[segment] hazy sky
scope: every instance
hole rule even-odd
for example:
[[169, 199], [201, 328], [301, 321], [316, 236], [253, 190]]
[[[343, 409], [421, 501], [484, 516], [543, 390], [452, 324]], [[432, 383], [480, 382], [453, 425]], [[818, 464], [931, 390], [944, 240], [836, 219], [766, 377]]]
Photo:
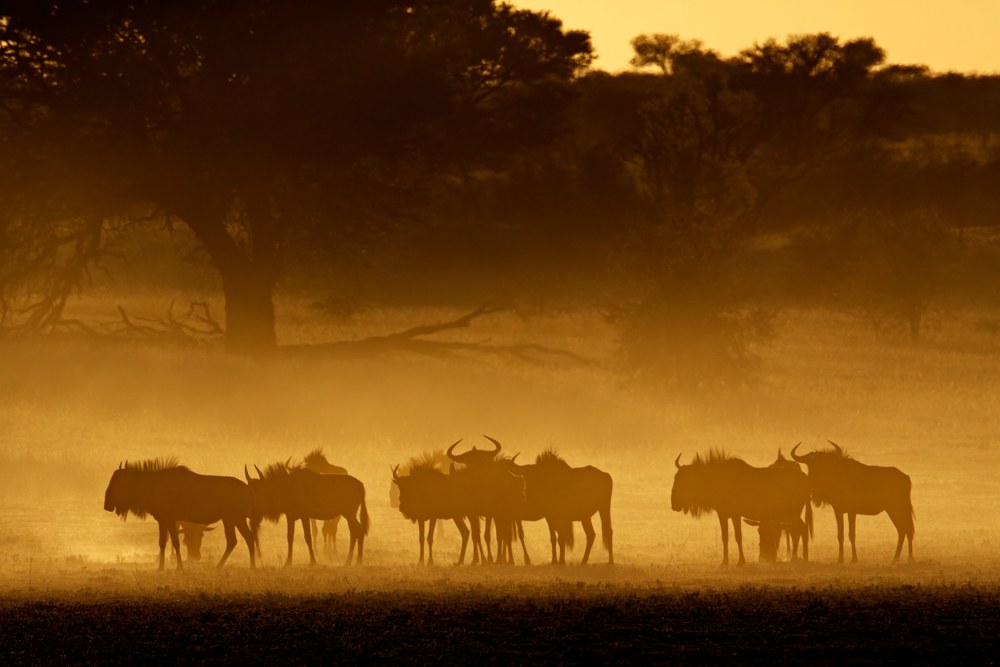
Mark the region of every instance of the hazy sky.
[[781, 41], [789, 34], [829, 32], [844, 40], [869, 35], [887, 52], [887, 61], [897, 64], [925, 64], [935, 71], [1000, 73], [1000, 0], [754, 0], [512, 0], [513, 5], [536, 10], [550, 10], [567, 28], [589, 30], [598, 56], [594, 67], [610, 71], [625, 70], [632, 55], [630, 40], [641, 33], [675, 33], [686, 39], [701, 39], [705, 46], [727, 56], [773, 36]]

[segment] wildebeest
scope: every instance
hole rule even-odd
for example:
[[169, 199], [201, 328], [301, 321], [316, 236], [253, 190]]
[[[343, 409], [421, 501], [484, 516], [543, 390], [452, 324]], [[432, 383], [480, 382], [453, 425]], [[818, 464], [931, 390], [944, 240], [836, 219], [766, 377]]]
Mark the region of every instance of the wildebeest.
[[[303, 468], [321, 474], [334, 474], [345, 475], [349, 473], [345, 468], [328, 462], [321, 448], [317, 448], [306, 455], [303, 460]], [[337, 555], [336, 539], [339, 522], [341, 517], [337, 517], [323, 522], [322, 531], [325, 550], [332, 551], [333, 555]], [[311, 522], [312, 534], [317, 536], [317, 523], [314, 518]]]
[[188, 560], [198, 561], [201, 557], [201, 550], [204, 534], [213, 531], [214, 527], [196, 523], [182, 521], [178, 523], [178, 533], [182, 541], [186, 548]]
[[553, 563], [556, 562], [554, 544], [558, 537], [559, 550], [558, 563], [565, 564], [565, 549], [573, 546], [573, 522], [580, 521], [583, 526], [587, 541], [581, 564], [587, 564], [596, 536], [593, 524], [593, 515], [600, 514], [602, 529], [602, 542], [608, 553], [608, 563], [613, 565], [613, 533], [610, 510], [613, 487], [613, 480], [611, 475], [592, 466], [572, 467], [552, 450], [547, 450], [536, 457], [533, 471], [526, 471], [527, 465], [517, 468], [525, 474], [527, 481], [527, 506], [530, 513], [541, 513], [550, 525], [550, 539], [553, 543]]
[[[793, 560], [797, 557], [800, 535], [789, 525], [774, 521], [761, 521], [744, 518], [744, 523], [758, 528], [759, 540], [759, 561], [775, 563], [782, 533], [785, 533], [787, 552]], [[785, 458], [779, 448], [776, 460], [770, 467], [775, 468], [784, 468], [795, 471], [804, 476], [798, 463]], [[808, 526], [812, 527], [812, 512], [811, 505], [806, 506], [806, 522]]]
[[265, 518], [276, 523], [283, 513], [287, 520], [288, 551], [285, 566], [290, 565], [292, 561], [295, 521], [301, 521], [312, 566], [316, 563], [312, 542], [309, 519], [328, 520], [342, 515], [349, 524], [350, 544], [347, 565], [352, 563], [356, 546], [359, 566], [363, 561], [364, 538], [369, 529], [369, 519], [365, 499], [365, 489], [360, 481], [349, 475], [324, 475], [283, 463], [268, 465], [264, 472], [255, 466], [259, 479], [251, 479], [245, 465], [244, 472], [253, 497], [253, 511], [251, 517], [251, 530], [256, 539], [261, 521]]
[[[399, 464], [392, 469], [392, 485], [399, 489], [399, 509], [403, 516], [418, 524], [418, 538], [420, 547], [419, 564], [424, 564], [424, 544], [426, 538], [427, 550], [427, 565], [433, 565], [433, 552], [434, 530], [438, 520], [453, 520], [462, 537], [461, 550], [457, 564], [461, 565], [464, 561], [469, 537], [469, 531], [463, 519], [463, 505], [458, 497], [459, 491], [456, 485], [456, 478], [441, 471], [432, 459], [410, 461], [407, 475], [399, 475]], [[425, 526], [429, 522], [429, 530], [425, 531]]]
[[464, 515], [470, 520], [474, 551], [472, 564], [494, 562], [488, 539], [484, 554], [479, 531], [479, 517], [495, 523], [499, 543], [496, 563], [512, 562], [509, 556], [512, 552], [513, 526], [525, 501], [525, 481], [522, 477], [511, 472], [507, 466], [499, 464], [496, 458], [502, 447], [493, 439], [494, 450], [479, 450], [475, 447], [460, 454], [453, 452], [461, 440], [451, 445], [445, 454], [454, 462], [465, 466], [462, 470], [452, 472], [455, 492]]
[[844, 563], [844, 528], [843, 515], [847, 512], [853, 563], [858, 561], [856, 549], [856, 518], [857, 514], [876, 515], [886, 511], [897, 530], [898, 540], [893, 562], [899, 562], [904, 540], [908, 542], [908, 558], [913, 561], [912, 542], [914, 531], [914, 513], [911, 500], [911, 479], [895, 467], [870, 466], [853, 459], [835, 443], [829, 441], [833, 448], [800, 455], [795, 454], [799, 444], [791, 452], [792, 460], [809, 466], [808, 476], [813, 503], [820, 507], [828, 504], [833, 508], [837, 523], [839, 549], [838, 562]]
[[217, 566], [222, 567], [237, 544], [236, 531], [240, 532], [248, 546], [251, 567], [255, 567], [255, 538], [246, 521], [252, 511], [252, 498], [248, 486], [234, 477], [200, 475], [179, 464], [175, 458], [149, 460], [121, 465], [112, 475], [106, 491], [104, 507], [106, 511], [113, 511], [124, 520], [129, 513], [143, 519], [149, 514], [159, 523], [159, 569], [164, 569], [165, 547], [169, 535], [176, 557], [177, 569], [182, 569], [178, 531], [178, 521], [207, 524], [222, 520], [226, 539], [226, 548]]
[[[671, 496], [671, 506], [674, 511], [682, 511], [696, 517], [705, 512], [716, 511], [719, 520], [723, 546], [723, 566], [728, 564], [729, 521], [732, 522], [739, 553], [738, 565], [745, 563], [742, 541], [741, 518], [786, 524], [803, 539], [803, 558], [808, 560], [808, 540], [811, 515], [808, 511], [809, 497], [809, 481], [802, 472], [783, 467], [756, 468], [741, 459], [729, 456], [720, 450], [713, 450], [705, 457], [697, 455], [692, 463], [681, 466], [679, 454], [675, 461], [676, 471]], [[805, 523], [801, 518], [803, 508], [807, 510]]]

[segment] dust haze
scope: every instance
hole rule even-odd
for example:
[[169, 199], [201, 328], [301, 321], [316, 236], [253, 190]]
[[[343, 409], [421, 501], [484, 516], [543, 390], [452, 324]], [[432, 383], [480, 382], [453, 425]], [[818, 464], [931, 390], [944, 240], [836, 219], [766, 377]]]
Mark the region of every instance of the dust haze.
[[[119, 632], [139, 663], [193, 634], [194, 659], [282, 661], [299, 630], [311, 638], [304, 662], [333, 650], [346, 661], [728, 659], [741, 651], [788, 660], [784, 640], [803, 658], [953, 658], [955, 645], [981, 658], [998, 630], [1000, 471], [1000, 78], [892, 62], [874, 38], [816, 34], [776, 36], [726, 57], [695, 37], [651, 30], [633, 37], [631, 71], [596, 70], [589, 33], [565, 28], [557, 16], [493, 2], [438, 1], [402, 3], [192, 3], [190, 11], [148, 3], [34, 2], [0, 10], [0, 617], [11, 631], [0, 647], [23, 662], [101, 661], [112, 655]], [[234, 477], [284, 461], [295, 465], [316, 450], [364, 484], [370, 523], [362, 566], [346, 566], [346, 526], [332, 545], [316, 534], [314, 567], [297, 526], [292, 566], [285, 568], [286, 521], [264, 522], [256, 570], [243, 544], [216, 570], [226, 542], [219, 526], [204, 537], [200, 558], [160, 572], [157, 522], [104, 510], [109, 478], [123, 464], [170, 458], [200, 474]], [[565, 565], [552, 565], [546, 522], [525, 522], [523, 545], [534, 564], [495, 565], [457, 566], [461, 536], [447, 521], [434, 542], [435, 566], [419, 566], [418, 528], [389, 503], [394, 468], [458, 442], [532, 463], [547, 450], [592, 473], [604, 495], [610, 475], [614, 562], [598, 539], [585, 566], [581, 525]], [[762, 467], [834, 443], [863, 464], [898, 468], [912, 483], [913, 560], [893, 563], [898, 533], [885, 513], [857, 518], [857, 563], [840, 564], [834, 510], [816, 506], [808, 562], [778, 550], [777, 563], [758, 562], [758, 530], [743, 526], [745, 564], [726, 566], [717, 515], [672, 510], [671, 493], [678, 467], [714, 450]], [[387, 630], [401, 630], [407, 642], [386, 649]], [[795, 499], [818, 492], [799, 476]], [[241, 633], [261, 638], [257, 655]]]
[[[529, 460], [550, 447], [574, 465], [594, 465], [614, 476], [612, 515], [619, 568], [571, 576], [683, 580], [689, 576], [728, 580], [714, 568], [722, 557], [717, 522], [710, 516], [697, 519], [669, 510], [674, 462], [717, 447], [762, 467], [800, 441], [810, 450], [835, 440], [864, 463], [897, 466], [912, 477], [916, 525], [916, 565], [888, 569], [897, 536], [886, 515], [858, 519], [860, 567], [829, 569], [837, 556], [833, 512], [817, 508], [811, 566], [749, 564], [740, 577], [936, 577], [993, 576], [995, 541], [987, 528], [997, 522], [994, 379], [998, 362], [987, 353], [993, 340], [958, 320], [934, 332], [926, 346], [891, 345], [851, 319], [813, 310], [796, 310], [782, 315], [782, 334], [769, 350], [764, 372], [755, 390], [686, 395], [648, 395], [600, 368], [478, 359], [369, 358], [243, 360], [198, 350], [164, 350], [142, 345], [106, 346], [74, 342], [8, 343], [2, 365], [4, 396], [3, 579], [8, 592], [27, 588], [29, 561], [36, 583], [59, 572], [73, 581], [88, 572], [153, 569], [156, 552], [156, 522], [120, 518], [102, 510], [103, 492], [112, 471], [122, 462], [173, 455], [196, 472], [242, 477], [243, 467], [301, 458], [316, 447], [365, 483], [372, 525], [363, 577], [368, 586], [393, 585], [417, 561], [416, 527], [389, 505], [391, 466], [461, 439], [468, 446], [490, 447], [483, 434], [499, 439], [505, 452]], [[595, 357], [613, 334], [597, 311], [566, 314], [493, 314], [452, 339], [535, 340]], [[450, 318], [448, 309], [374, 311], [352, 323], [359, 333]], [[263, 566], [271, 569], [284, 562], [285, 524], [263, 528]], [[548, 562], [548, 535], [539, 524], [527, 524], [525, 542], [535, 562]], [[457, 561], [458, 533], [449, 525], [435, 543], [440, 564]], [[209, 568], [225, 543], [219, 533], [206, 535], [201, 567]], [[338, 555], [319, 553], [324, 570], [339, 570], [346, 545], [343, 533]], [[743, 535], [749, 562], [756, 562], [756, 533], [747, 529]], [[295, 546], [298, 568], [309, 562], [300, 530]], [[226, 570], [249, 566], [238, 549]], [[442, 565], [435, 577], [468, 577]], [[598, 543], [593, 560], [607, 560]]]

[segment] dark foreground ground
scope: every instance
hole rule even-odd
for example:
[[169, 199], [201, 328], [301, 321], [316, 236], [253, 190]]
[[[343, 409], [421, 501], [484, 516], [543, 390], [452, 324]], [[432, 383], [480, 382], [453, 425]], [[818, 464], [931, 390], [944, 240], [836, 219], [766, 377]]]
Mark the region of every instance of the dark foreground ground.
[[446, 593], [355, 591], [321, 595], [268, 593], [226, 594], [193, 593], [118, 600], [102, 596], [89, 600], [0, 598], [0, 664], [212, 664], [427, 663], [433, 664], [616, 663], [742, 663], [772, 661], [789, 664], [830, 663], [991, 664], [1000, 657], [1000, 591], [991, 585], [899, 586], [851, 588], [782, 588], [746, 586], [723, 590], [604, 590], [588, 586], [580, 590], [508, 595], [474, 589]]

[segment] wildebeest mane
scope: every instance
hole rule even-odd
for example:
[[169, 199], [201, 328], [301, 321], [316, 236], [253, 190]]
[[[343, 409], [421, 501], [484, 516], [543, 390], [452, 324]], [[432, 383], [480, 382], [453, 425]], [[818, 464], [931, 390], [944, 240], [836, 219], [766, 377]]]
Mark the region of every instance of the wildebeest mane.
[[287, 475], [294, 471], [304, 469], [303, 465], [291, 465], [286, 462], [278, 462], [270, 464], [261, 471], [262, 475], [261, 479], [266, 480]]
[[709, 465], [716, 465], [733, 461], [741, 461], [743, 460], [729, 454], [724, 449], [718, 448], [712, 448], [706, 455], [696, 454], [691, 464], [696, 466]]
[[403, 467], [405, 472], [411, 472], [418, 469], [427, 470], [437, 470], [447, 474], [449, 461], [444, 455], [443, 450], [426, 451], [417, 456], [411, 457]]
[[557, 454], [557, 452], [553, 448], [548, 448], [538, 455], [536, 457], [535, 465], [557, 465], [561, 467], [570, 468], [569, 464]]
[[315, 465], [329, 466], [330, 464], [326, 458], [321, 448], [318, 447], [307, 454], [304, 458], [304, 463], [306, 466]]
[[185, 466], [180, 465], [177, 457], [157, 458], [134, 462], [125, 463], [122, 469], [132, 472], [147, 473], [151, 473], [174, 469], [185, 470], [189, 469]]

